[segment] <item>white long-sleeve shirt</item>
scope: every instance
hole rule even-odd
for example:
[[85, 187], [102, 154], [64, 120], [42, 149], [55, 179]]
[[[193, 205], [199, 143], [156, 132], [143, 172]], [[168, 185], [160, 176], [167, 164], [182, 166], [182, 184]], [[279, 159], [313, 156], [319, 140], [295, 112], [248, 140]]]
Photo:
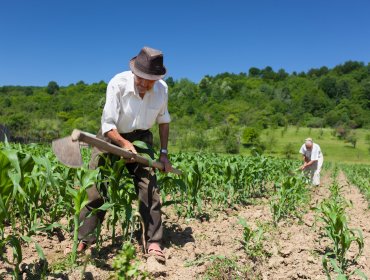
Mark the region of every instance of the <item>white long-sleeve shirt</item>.
[[134, 74], [130, 71], [125, 71], [113, 77], [108, 84], [106, 94], [106, 101], [103, 112], [101, 122], [103, 135], [107, 132], [113, 129], [117, 129], [119, 133], [128, 133], [138, 129], [143, 130], [149, 129], [157, 122], [158, 124], [165, 123], [169, 123], [171, 120], [168, 110], [168, 88], [166, 83], [162, 80], [156, 81], [152, 89], [145, 93], [144, 98], [140, 97], [138, 92], [135, 91], [134, 80]]
[[322, 155], [321, 149], [319, 145], [315, 143], [313, 143], [313, 146], [311, 150], [307, 150], [307, 149], [304, 143], [302, 146], [299, 152], [303, 155], [310, 160], [318, 160], [323, 158], [323, 153]]

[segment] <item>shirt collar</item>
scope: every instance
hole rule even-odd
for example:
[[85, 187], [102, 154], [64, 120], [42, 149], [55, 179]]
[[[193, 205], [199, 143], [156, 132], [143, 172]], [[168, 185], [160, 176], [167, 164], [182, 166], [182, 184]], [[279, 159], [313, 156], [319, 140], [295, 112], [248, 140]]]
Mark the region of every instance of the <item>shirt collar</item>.
[[132, 93], [136, 94], [134, 88], [134, 75], [131, 71], [131, 76], [129, 80], [128, 78], [127, 88], [125, 89], [129, 92], [134, 92]]

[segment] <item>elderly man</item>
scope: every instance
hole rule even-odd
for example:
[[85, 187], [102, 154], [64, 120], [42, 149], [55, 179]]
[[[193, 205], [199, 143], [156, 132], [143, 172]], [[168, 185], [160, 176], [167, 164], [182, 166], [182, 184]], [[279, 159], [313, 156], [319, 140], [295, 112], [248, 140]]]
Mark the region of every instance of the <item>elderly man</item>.
[[317, 186], [321, 185], [320, 184], [320, 172], [322, 167], [323, 161], [323, 155], [321, 151], [321, 149], [319, 145], [313, 142], [312, 138], [307, 138], [301, 148], [299, 152], [302, 154], [304, 163], [300, 168], [302, 170], [306, 171], [307, 173], [310, 177], [312, 185]]
[[[167, 151], [170, 117], [167, 107], [168, 99], [168, 87], [162, 79], [166, 73], [166, 69], [163, 64], [163, 56], [161, 51], [148, 47], [144, 47], [137, 56], [130, 60], [130, 70], [118, 74], [111, 79], [107, 87], [106, 96], [106, 101], [101, 120], [101, 128], [97, 136], [134, 153], [141, 152], [140, 148], [136, 148], [132, 142], [139, 140], [151, 145], [153, 144], [153, 136], [149, 129], [157, 122], [159, 126], [160, 146], [160, 161], [165, 165], [165, 171], [170, 171], [171, 165], [167, 156]], [[159, 261], [166, 261], [161, 249], [162, 229], [160, 196], [158, 188], [156, 176], [152, 169], [129, 160], [125, 165], [133, 180], [137, 194], [141, 202], [139, 211], [145, 223], [146, 235], [148, 246], [148, 253], [154, 255]], [[100, 211], [96, 214], [91, 215], [92, 210], [100, 207], [104, 202], [104, 194], [108, 185], [100, 184], [88, 189], [89, 204], [81, 212], [80, 218], [83, 222], [79, 229], [79, 236], [80, 242], [78, 250], [83, 251], [87, 245], [95, 242], [96, 238], [94, 231], [99, 222], [103, 221], [105, 212]], [[117, 159], [113, 155], [101, 156], [102, 152], [94, 147], [90, 164], [92, 169], [105, 164], [106, 158], [110, 159], [110, 165]], [[149, 155], [154, 159], [154, 154]]]

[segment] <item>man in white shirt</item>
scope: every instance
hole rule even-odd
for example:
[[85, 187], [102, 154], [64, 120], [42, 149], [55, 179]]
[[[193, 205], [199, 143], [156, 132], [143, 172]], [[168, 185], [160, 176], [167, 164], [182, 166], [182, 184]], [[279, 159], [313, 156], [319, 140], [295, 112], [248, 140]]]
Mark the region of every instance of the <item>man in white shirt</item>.
[[[159, 160], [164, 164], [166, 173], [172, 168], [167, 156], [167, 149], [169, 130], [169, 124], [171, 120], [167, 107], [168, 99], [168, 87], [162, 79], [166, 73], [166, 69], [163, 64], [163, 56], [161, 51], [147, 47], [144, 47], [137, 56], [130, 60], [131, 71], [122, 72], [113, 77], [107, 85], [106, 101], [101, 120], [101, 128], [97, 136], [134, 153], [142, 152], [140, 148], [136, 147], [132, 144], [136, 139], [153, 146], [153, 136], [149, 129], [157, 122], [159, 126], [159, 132], [161, 148]], [[144, 221], [146, 230], [145, 234], [148, 242], [148, 253], [154, 255], [158, 261], [166, 261], [161, 248], [161, 243], [163, 231], [161, 217], [161, 211], [160, 196], [155, 173], [152, 169], [128, 160], [126, 167], [134, 181], [136, 192], [140, 200], [140, 213]], [[81, 241], [77, 250], [83, 251], [87, 245], [95, 242], [96, 238], [94, 232], [99, 222], [103, 221], [105, 212], [98, 211], [96, 215], [91, 215], [92, 210], [100, 207], [104, 202], [107, 185], [101, 183], [98, 187], [94, 186], [88, 190], [89, 204], [81, 211], [80, 219], [83, 223], [79, 229], [79, 237]], [[102, 151], [94, 147], [89, 167], [93, 169], [99, 166], [104, 166], [107, 158], [101, 157]], [[111, 164], [117, 159], [112, 155], [108, 155]], [[154, 152], [149, 155], [154, 159]]]
[[301, 148], [299, 152], [302, 154], [304, 163], [300, 168], [302, 170], [306, 171], [309, 176], [310, 176], [311, 182], [314, 186], [319, 186], [320, 184], [320, 174], [324, 158], [319, 145], [313, 142], [312, 138], [307, 138]]

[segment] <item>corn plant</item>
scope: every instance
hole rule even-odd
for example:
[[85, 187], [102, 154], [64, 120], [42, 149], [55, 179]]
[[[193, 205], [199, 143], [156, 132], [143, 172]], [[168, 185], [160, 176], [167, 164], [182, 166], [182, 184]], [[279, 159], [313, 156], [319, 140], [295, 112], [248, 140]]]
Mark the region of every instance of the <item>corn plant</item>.
[[370, 167], [367, 165], [350, 165], [352, 166], [344, 165], [343, 169], [350, 183], [351, 183], [357, 186], [367, 199], [369, 207], [370, 207]]
[[[22, 261], [22, 244], [27, 243], [29, 244], [34, 243], [38, 254], [41, 260], [46, 260], [41, 247], [30, 237], [46, 227], [41, 228], [38, 220], [38, 216], [35, 210], [35, 202], [32, 197], [27, 191], [30, 187], [31, 177], [30, 175], [34, 167], [35, 163], [29, 154], [13, 149], [7, 144], [5, 148], [0, 151], [0, 258], [14, 267], [13, 273], [13, 277], [18, 279], [20, 272], [19, 267]], [[12, 261], [3, 255], [4, 249], [9, 246], [13, 253]], [[11, 227], [11, 232], [5, 237], [5, 224], [9, 223]], [[33, 192], [36, 189], [32, 188]]]
[[110, 209], [110, 216], [108, 220], [108, 229], [112, 228], [112, 244], [115, 244], [115, 232], [118, 221], [121, 221], [121, 226], [125, 237], [128, 237], [129, 225], [133, 213], [132, 202], [136, 197], [135, 189], [130, 179], [131, 177], [125, 169], [125, 162], [114, 156], [112, 157], [107, 157], [104, 166], [100, 167], [102, 178], [102, 183], [108, 185], [107, 191], [108, 201], [104, 204], [106, 205], [105, 210]]
[[[364, 242], [362, 232], [357, 229], [350, 229], [348, 226], [347, 217], [345, 211], [349, 204], [340, 194], [340, 187], [336, 181], [330, 187], [331, 194], [330, 198], [323, 200], [317, 208], [317, 210], [320, 214], [320, 220], [323, 224], [325, 235], [333, 242], [329, 252], [324, 255], [322, 260], [323, 266], [328, 278], [331, 279], [330, 272], [330, 268], [333, 268], [338, 275], [338, 279], [345, 279], [355, 273], [363, 277], [363, 273], [359, 270], [356, 270], [350, 273], [347, 273], [347, 269], [351, 261], [356, 261], [362, 254], [364, 247]], [[356, 244], [358, 248], [358, 252], [352, 260], [348, 259], [346, 256], [352, 244]]]
[[270, 201], [270, 207], [275, 225], [283, 218], [292, 217], [296, 217], [300, 219], [303, 213], [303, 208], [309, 200], [309, 192], [307, 188], [307, 182], [305, 178], [301, 176], [296, 176], [292, 177], [287, 177], [283, 178], [281, 183], [275, 183], [275, 188], [277, 191]]
[[113, 267], [115, 271], [110, 279], [117, 279], [121, 280], [130, 279], [136, 279], [143, 280], [149, 278], [148, 273], [139, 270], [139, 266], [140, 264], [136, 257], [135, 253], [135, 249], [130, 242], [124, 242], [123, 246], [118, 255], [114, 258], [113, 263]]
[[239, 222], [243, 227], [243, 240], [242, 242], [245, 250], [247, 254], [253, 258], [259, 257], [264, 255], [263, 246], [263, 242], [262, 244], [264, 231], [261, 226], [259, 227], [255, 230], [252, 229], [243, 218], [239, 218]]
[[73, 203], [74, 216], [73, 217], [74, 225], [73, 246], [71, 256], [73, 262], [75, 262], [77, 256], [78, 234], [78, 229], [80, 225], [79, 222], [79, 217], [81, 210], [89, 203], [86, 190], [94, 184], [97, 180], [98, 170], [91, 170], [79, 169], [76, 173], [76, 181], [77, 187], [73, 188], [67, 185], [67, 192]]

